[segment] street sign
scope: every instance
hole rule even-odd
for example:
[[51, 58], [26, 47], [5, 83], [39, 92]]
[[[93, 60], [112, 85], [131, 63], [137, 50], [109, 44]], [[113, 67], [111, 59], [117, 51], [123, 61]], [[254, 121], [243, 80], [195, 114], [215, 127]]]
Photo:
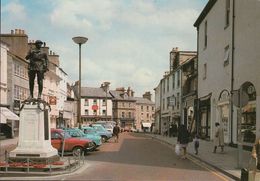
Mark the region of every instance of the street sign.
[[233, 104], [237, 107], [241, 107], [239, 106], [243, 107], [248, 104], [249, 98], [248, 94], [247, 93], [243, 91], [240, 93], [240, 91], [241, 89], [237, 90], [234, 90], [233, 93], [232, 98]]

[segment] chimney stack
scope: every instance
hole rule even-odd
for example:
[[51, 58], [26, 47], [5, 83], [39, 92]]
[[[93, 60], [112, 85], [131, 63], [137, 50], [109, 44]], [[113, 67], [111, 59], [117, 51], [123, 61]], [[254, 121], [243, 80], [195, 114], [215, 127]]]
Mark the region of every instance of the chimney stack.
[[146, 91], [144, 95], [143, 93], [143, 98], [147, 99], [151, 101], [151, 94], [149, 91], [147, 93]]

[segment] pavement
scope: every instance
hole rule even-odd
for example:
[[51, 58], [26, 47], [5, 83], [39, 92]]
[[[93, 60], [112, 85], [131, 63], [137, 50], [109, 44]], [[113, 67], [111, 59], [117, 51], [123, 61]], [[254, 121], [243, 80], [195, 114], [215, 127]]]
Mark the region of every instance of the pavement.
[[[195, 154], [194, 145], [192, 142], [188, 144], [188, 148], [187, 151], [189, 155], [190, 156], [199, 160], [207, 164], [226, 175], [235, 180], [240, 180], [241, 170], [241, 168], [246, 168], [249, 166], [249, 162], [251, 157], [251, 152], [243, 150], [242, 152], [242, 156], [241, 167], [238, 167], [238, 149], [233, 147], [227, 146], [226, 145], [224, 149], [224, 153], [220, 153], [220, 148], [218, 148], [217, 153], [213, 153], [213, 142], [211, 141], [200, 140], [199, 152], [198, 155]], [[17, 137], [12, 139], [0, 140], [0, 162], [5, 160], [5, 151], [11, 152], [10, 151], [12, 150], [16, 147], [18, 142], [18, 138]], [[175, 146], [177, 142], [177, 138], [175, 137], [171, 137], [154, 134], [145, 134], [148, 136], [152, 137], [152, 138], [160, 141], [170, 145], [174, 147]]]
[[[187, 153], [194, 158], [195, 158], [207, 164], [231, 178], [235, 180], [240, 180], [241, 172], [241, 168], [248, 168], [251, 164], [255, 164], [251, 162], [251, 153], [252, 152], [243, 150], [242, 153], [241, 167], [238, 166], [238, 148], [227, 146], [224, 147], [224, 151], [222, 154], [220, 148], [217, 149], [217, 153], [213, 153], [213, 147], [214, 149], [213, 141], [199, 140], [200, 142], [198, 155], [195, 154], [194, 144], [195, 143], [191, 142], [188, 144]], [[150, 136], [154, 139], [161, 141], [170, 145], [175, 146], [177, 142], [177, 138], [175, 137], [171, 137], [154, 134], [145, 134], [149, 136]]]

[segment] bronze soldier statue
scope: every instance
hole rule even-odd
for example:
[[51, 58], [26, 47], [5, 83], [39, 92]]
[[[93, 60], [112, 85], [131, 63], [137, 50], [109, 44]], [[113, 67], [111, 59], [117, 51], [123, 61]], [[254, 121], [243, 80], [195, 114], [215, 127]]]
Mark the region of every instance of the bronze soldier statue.
[[30, 50], [25, 58], [30, 60], [28, 68], [29, 83], [30, 95], [29, 99], [32, 99], [33, 97], [34, 83], [35, 77], [37, 74], [38, 92], [38, 99], [42, 99], [41, 98], [43, 87], [43, 85], [44, 73], [48, 71], [48, 59], [47, 54], [41, 51], [41, 47], [43, 43], [41, 40], [36, 40], [35, 44], [35, 48], [32, 50]]

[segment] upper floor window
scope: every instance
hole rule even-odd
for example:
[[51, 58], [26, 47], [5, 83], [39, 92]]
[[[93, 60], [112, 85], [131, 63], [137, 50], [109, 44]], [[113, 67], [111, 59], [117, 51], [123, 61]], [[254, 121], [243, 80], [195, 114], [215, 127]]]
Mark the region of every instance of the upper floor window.
[[89, 112], [87, 108], [85, 111], [85, 115], [89, 115]]
[[225, 19], [225, 23], [226, 27], [229, 25], [230, 21], [230, 0], [226, 0], [226, 6]]
[[147, 111], [149, 111], [149, 106], [147, 106]]
[[97, 99], [94, 99], [93, 101], [93, 105], [97, 105]]
[[102, 101], [102, 105], [105, 106], [106, 104], [106, 100], [104, 98]]
[[169, 92], [169, 77], [167, 77], [167, 79], [165, 80], [167, 80], [166, 84], [167, 88], [167, 92]]
[[141, 106], [141, 111], [143, 111], [143, 106]]
[[102, 110], [102, 115], [106, 115], [106, 110]]
[[180, 86], [180, 71], [177, 71], [177, 88], [181, 87]]
[[204, 28], [204, 48], [208, 47], [207, 46], [207, 21], [205, 21]]
[[131, 117], [131, 112], [128, 112], [128, 117], [131, 118], [132, 116]]
[[89, 106], [89, 102], [88, 99], [85, 99], [85, 104], [83, 105], [88, 106]]
[[125, 118], [125, 112], [122, 112], [122, 118]]
[[229, 45], [225, 47], [224, 52], [224, 66], [227, 66], [229, 63]]
[[173, 75], [172, 78], [172, 87], [174, 90], [175, 86], [175, 75]]
[[97, 115], [97, 110], [93, 110], [93, 115]]
[[207, 65], [208, 64], [204, 63], [203, 70], [203, 79], [206, 79], [207, 75]]

